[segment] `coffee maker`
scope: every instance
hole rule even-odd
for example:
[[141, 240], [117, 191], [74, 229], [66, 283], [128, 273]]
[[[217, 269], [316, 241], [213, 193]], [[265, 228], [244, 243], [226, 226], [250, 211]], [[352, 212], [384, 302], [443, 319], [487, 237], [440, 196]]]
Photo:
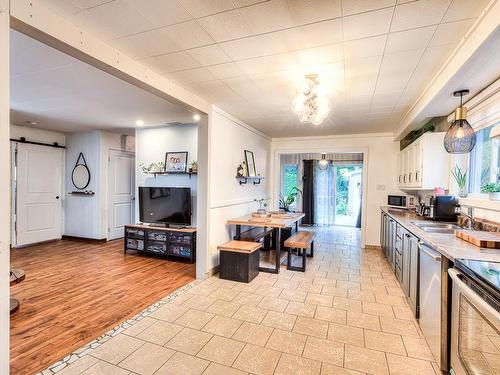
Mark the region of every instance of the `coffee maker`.
[[421, 215], [427, 217], [432, 220], [439, 221], [457, 221], [457, 217], [456, 208], [458, 205], [458, 199], [456, 196], [448, 195], [431, 195], [426, 197], [424, 203], [419, 206], [418, 209], [421, 210]]

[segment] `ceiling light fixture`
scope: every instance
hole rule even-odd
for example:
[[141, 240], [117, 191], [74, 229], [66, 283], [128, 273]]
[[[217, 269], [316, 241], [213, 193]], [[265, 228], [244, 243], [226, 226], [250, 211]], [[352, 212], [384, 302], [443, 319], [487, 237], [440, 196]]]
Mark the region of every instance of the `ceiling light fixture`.
[[197, 122], [200, 120], [201, 116], [198, 114], [194, 114], [193, 116], [193, 120]]
[[143, 126], [145, 124], [143, 120], [136, 120], [136, 123], [135, 121], [136, 126]]
[[34, 121], [29, 120], [24, 122], [26, 123], [24, 124], [31, 125], [37, 125], [38, 123]]
[[463, 154], [471, 152], [476, 143], [476, 135], [473, 128], [470, 125], [466, 119], [467, 115], [467, 108], [463, 107], [463, 95], [469, 94], [469, 90], [460, 90], [453, 93], [455, 97], [460, 96], [460, 106], [455, 111], [455, 118], [447, 132], [444, 139], [444, 147], [448, 153], [455, 154]]
[[326, 170], [328, 167], [329, 162], [326, 158], [326, 154], [324, 153], [323, 152], [321, 160], [319, 162], [319, 169], [324, 170]]
[[328, 115], [330, 111], [330, 104], [328, 98], [321, 91], [319, 84], [319, 80], [317, 74], [305, 75], [305, 85], [301, 90], [299, 95], [293, 100], [292, 107], [293, 112], [298, 115], [300, 122], [305, 123], [310, 123], [314, 125], [320, 125]]

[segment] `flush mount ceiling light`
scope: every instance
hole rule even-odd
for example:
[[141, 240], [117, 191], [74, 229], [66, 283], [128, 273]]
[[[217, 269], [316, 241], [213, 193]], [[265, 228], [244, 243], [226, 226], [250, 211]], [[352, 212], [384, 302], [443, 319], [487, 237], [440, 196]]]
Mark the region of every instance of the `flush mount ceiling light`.
[[144, 125], [144, 121], [142, 120], [136, 120], [136, 123], [135, 121], [136, 126], [142, 126]]
[[328, 98], [321, 91], [319, 84], [318, 75], [305, 75], [305, 83], [298, 96], [293, 100], [292, 107], [293, 112], [298, 115], [300, 122], [305, 123], [310, 123], [314, 125], [320, 125], [328, 115], [330, 111], [330, 106]]
[[453, 154], [463, 154], [471, 152], [476, 143], [476, 134], [466, 119], [467, 115], [467, 108], [463, 107], [463, 95], [469, 94], [469, 90], [460, 90], [453, 93], [455, 97], [460, 96], [460, 105], [455, 112], [455, 118], [447, 132], [444, 139], [444, 146], [447, 152]]
[[328, 161], [326, 158], [326, 154], [324, 153], [323, 152], [321, 160], [319, 162], [319, 169], [324, 170], [326, 170], [328, 167], [329, 162]]
[[200, 120], [201, 116], [198, 114], [194, 114], [193, 116], [193, 120], [197, 122]]

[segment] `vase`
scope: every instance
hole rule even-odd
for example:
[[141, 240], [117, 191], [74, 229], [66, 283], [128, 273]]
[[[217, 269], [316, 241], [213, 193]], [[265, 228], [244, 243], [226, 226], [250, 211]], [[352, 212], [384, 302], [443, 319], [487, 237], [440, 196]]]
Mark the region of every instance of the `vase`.
[[468, 194], [467, 187], [460, 187], [459, 189], [458, 196], [461, 198], [466, 198]]
[[493, 201], [500, 201], [500, 192], [490, 192], [489, 195], [489, 199]]
[[266, 214], [266, 210], [262, 208], [258, 208], [260, 209], [257, 209], [257, 214], [262, 214], [262, 215]]

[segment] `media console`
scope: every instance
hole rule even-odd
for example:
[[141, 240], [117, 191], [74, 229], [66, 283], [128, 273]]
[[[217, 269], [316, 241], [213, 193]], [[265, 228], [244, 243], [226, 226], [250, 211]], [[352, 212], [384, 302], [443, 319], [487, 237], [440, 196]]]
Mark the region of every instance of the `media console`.
[[124, 250], [125, 254], [129, 250], [158, 255], [188, 259], [190, 263], [194, 263], [196, 258], [196, 228], [164, 228], [145, 225], [126, 225], [124, 229]]

